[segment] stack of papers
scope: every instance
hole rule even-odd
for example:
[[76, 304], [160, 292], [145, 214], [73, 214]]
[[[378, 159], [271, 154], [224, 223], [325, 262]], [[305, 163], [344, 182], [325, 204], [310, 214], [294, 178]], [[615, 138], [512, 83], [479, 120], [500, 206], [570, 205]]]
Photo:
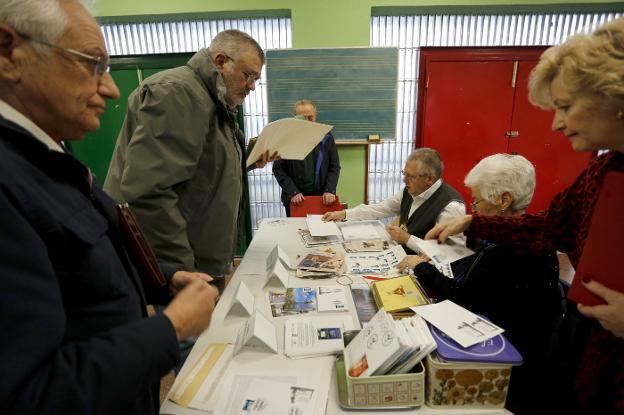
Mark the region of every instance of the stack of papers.
[[308, 229], [310, 233], [313, 237], [336, 236], [342, 235], [335, 222], [334, 221], [324, 222], [322, 219], [323, 215], [307, 215], [306, 222]]
[[358, 241], [353, 241], [345, 242], [342, 244], [344, 248], [347, 253], [375, 252], [378, 252], [390, 249], [390, 241], [372, 240], [360, 240]]
[[409, 308], [431, 303], [422, 288], [413, 277], [409, 275], [396, 277], [374, 282], [372, 285], [372, 291], [376, 302], [379, 307], [384, 308], [386, 312], [391, 313], [409, 310]]
[[342, 316], [298, 318], [286, 320], [284, 328], [284, 354], [289, 357], [294, 358], [303, 358], [342, 353], [344, 349], [343, 332], [354, 328], [352, 318], [346, 314]]
[[305, 229], [299, 229], [298, 232], [302, 239], [302, 240], [307, 247], [312, 247], [320, 245], [324, 245], [333, 244], [340, 242], [339, 237], [335, 236], [315, 236], [317, 237], [311, 235], [309, 230]]
[[304, 257], [300, 259], [296, 267], [298, 270], [313, 271], [321, 271], [331, 273], [338, 273], [340, 270], [344, 262], [344, 256], [333, 250], [333, 249], [328, 248], [324, 250], [308, 252]]
[[352, 377], [363, 377], [390, 374], [400, 374], [407, 373], [436, 347], [435, 343], [425, 322], [417, 316], [410, 318], [395, 321], [390, 314], [381, 309], [377, 313], [346, 347], [344, 353], [347, 374]]
[[346, 222], [340, 224], [340, 229], [342, 233], [342, 236], [345, 241], [360, 240], [382, 239], [376, 229], [374, 224], [370, 222], [364, 222], [356, 221], [354, 222]]

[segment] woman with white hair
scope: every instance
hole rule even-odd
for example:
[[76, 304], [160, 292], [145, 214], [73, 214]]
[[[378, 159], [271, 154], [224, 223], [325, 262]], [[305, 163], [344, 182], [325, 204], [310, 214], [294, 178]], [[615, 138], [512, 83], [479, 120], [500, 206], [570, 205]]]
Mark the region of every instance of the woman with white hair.
[[[558, 284], [558, 263], [554, 250], [542, 254], [520, 253], [513, 249], [488, 242], [469, 239], [468, 246], [475, 250], [475, 254], [453, 264], [454, 279], [446, 277], [424, 258], [413, 255], [405, 258], [399, 268], [414, 268], [414, 272], [427, 294], [439, 301], [449, 299], [478, 314], [484, 315], [498, 325], [504, 328], [506, 337], [523, 355], [523, 365], [513, 369], [507, 402], [507, 407], [516, 414], [533, 413], [535, 405], [526, 398], [539, 384], [548, 355], [547, 347], [559, 315], [560, 299]], [[484, 216], [510, 217], [522, 214], [531, 201], [535, 186], [535, 171], [533, 165], [521, 155], [495, 154], [480, 161], [466, 176], [464, 184], [472, 190], [472, 211]]]
[[[619, 18], [604, 24], [592, 34], [572, 36], [566, 42], [545, 51], [531, 76], [529, 84], [531, 101], [543, 108], [556, 109], [552, 129], [562, 132], [570, 141], [574, 151], [594, 151], [605, 149], [609, 151], [594, 159], [570, 187], [556, 195], [546, 212], [513, 217], [490, 217], [478, 214], [465, 216], [434, 227], [425, 237], [444, 241], [448, 236], [465, 231], [466, 236], [485, 238], [496, 243], [536, 252], [554, 249], [568, 253], [572, 264], [576, 267], [586, 239], [596, 203], [606, 175], [610, 171], [624, 172], [624, 18]], [[571, 406], [560, 413], [624, 414], [624, 293], [613, 290], [595, 281], [583, 281], [586, 288], [604, 299], [607, 304], [595, 306], [578, 305], [578, 311], [586, 317], [585, 324], [589, 326], [587, 335], [574, 337], [566, 346], [574, 355], [562, 366], [574, 373], [569, 392], [561, 402]], [[560, 375], [555, 383], [566, 382]]]

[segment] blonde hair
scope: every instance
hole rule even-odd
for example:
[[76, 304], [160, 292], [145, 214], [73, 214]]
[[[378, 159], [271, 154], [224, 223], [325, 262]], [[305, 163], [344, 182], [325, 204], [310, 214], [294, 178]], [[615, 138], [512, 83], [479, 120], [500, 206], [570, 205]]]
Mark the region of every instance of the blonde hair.
[[624, 108], [624, 18], [619, 18], [604, 24], [593, 33], [589, 34], [576, 35], [568, 39], [562, 44], [547, 49], [542, 55], [539, 62], [532, 72], [529, 81], [529, 98], [532, 103], [544, 109], [554, 108], [550, 92], [550, 84], [558, 74], [568, 92], [573, 96], [582, 96], [603, 107], [609, 107]]

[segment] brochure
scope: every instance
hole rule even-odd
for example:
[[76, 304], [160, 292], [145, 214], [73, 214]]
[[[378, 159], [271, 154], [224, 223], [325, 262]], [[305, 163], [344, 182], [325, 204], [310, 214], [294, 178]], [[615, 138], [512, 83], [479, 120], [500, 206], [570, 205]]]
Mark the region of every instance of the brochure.
[[277, 317], [309, 313], [317, 310], [316, 289], [309, 287], [298, 287], [294, 288], [289, 288], [285, 291], [273, 292], [275, 291], [269, 291], [268, 296], [270, 306], [273, 317]]

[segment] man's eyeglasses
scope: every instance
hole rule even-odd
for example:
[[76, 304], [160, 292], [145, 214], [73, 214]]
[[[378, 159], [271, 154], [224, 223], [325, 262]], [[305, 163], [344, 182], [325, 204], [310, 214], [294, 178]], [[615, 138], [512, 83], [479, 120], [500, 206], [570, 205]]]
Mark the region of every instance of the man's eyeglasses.
[[486, 199], [482, 199], [484, 198], [477, 200], [473, 200], [471, 203], [471, 207], [473, 211], [474, 211], [481, 202], [485, 200]]
[[[242, 71], [243, 76], [244, 75], [246, 83], [248, 84], [252, 83], [254, 84], [260, 80], [261, 76], [257, 74], [252, 72]], [[236, 63], [235, 59], [227, 55], [224, 56], [234, 63]]]
[[416, 178], [421, 177], [425, 177], [432, 176], [429, 174], [420, 174], [412, 175], [408, 174], [405, 170], [401, 170], [401, 174], [409, 181], [415, 180]]
[[47, 42], [35, 39], [25, 34], [17, 33], [22, 37], [28, 41], [36, 43], [61, 51], [78, 57], [90, 63], [92, 67], [92, 74], [95, 76], [100, 76], [109, 71], [109, 56], [95, 56], [70, 48], [61, 47]]

